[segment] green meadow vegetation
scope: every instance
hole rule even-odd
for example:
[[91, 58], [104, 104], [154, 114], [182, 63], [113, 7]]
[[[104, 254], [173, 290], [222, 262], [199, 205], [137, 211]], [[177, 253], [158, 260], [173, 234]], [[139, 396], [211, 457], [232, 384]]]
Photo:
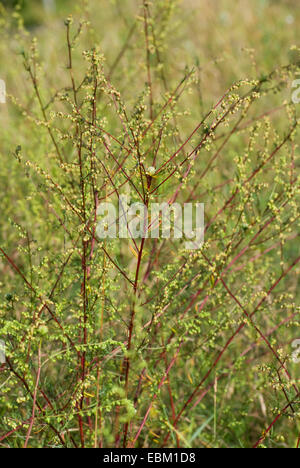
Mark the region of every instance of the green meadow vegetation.
[[[41, 2], [0, 1], [0, 79], [6, 83], [6, 103], [0, 104], [1, 217], [0, 222], [0, 339], [5, 345], [5, 357], [0, 365], [0, 448], [163, 448], [300, 448], [299, 400], [300, 370], [296, 340], [300, 340], [299, 317], [299, 129], [300, 89], [299, 6], [296, 0], [89, 0]], [[205, 203], [205, 240], [200, 250], [187, 250], [184, 239], [99, 239], [97, 210], [103, 201], [117, 205], [120, 195], [127, 195], [132, 202]]]

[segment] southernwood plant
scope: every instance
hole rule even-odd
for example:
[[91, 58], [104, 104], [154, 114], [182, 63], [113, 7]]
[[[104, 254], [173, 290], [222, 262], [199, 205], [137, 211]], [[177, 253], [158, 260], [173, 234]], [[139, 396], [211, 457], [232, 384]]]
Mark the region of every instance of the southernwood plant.
[[[297, 104], [292, 103], [291, 83], [297, 75], [299, 51], [294, 47], [283, 63], [261, 73], [250, 50], [248, 76], [244, 72], [228, 86], [220, 82], [221, 93], [206, 98], [202, 83], [209, 80], [199, 63], [185, 68], [184, 56], [173, 64], [172, 34], [180, 36], [180, 10], [176, 1], [141, 2], [127, 16], [124, 36], [114, 47], [115, 60], [107, 64], [93, 19], [105, 14], [98, 9], [93, 15], [86, 5], [73, 16], [35, 31], [38, 40], [24, 27], [20, 11], [1, 10], [1, 62], [6, 64], [7, 104], [1, 106], [2, 137], [1, 148], [0, 315], [1, 337], [6, 347], [6, 362], [0, 366], [0, 441], [2, 447], [225, 447], [299, 447], [299, 364], [292, 361], [293, 343], [299, 337], [299, 309], [296, 305], [299, 264], [299, 164]], [[205, 203], [205, 242], [200, 250], [187, 251], [184, 239], [99, 239], [97, 233], [97, 209], [103, 201], [117, 205], [119, 196], [126, 194], [132, 202]]]

